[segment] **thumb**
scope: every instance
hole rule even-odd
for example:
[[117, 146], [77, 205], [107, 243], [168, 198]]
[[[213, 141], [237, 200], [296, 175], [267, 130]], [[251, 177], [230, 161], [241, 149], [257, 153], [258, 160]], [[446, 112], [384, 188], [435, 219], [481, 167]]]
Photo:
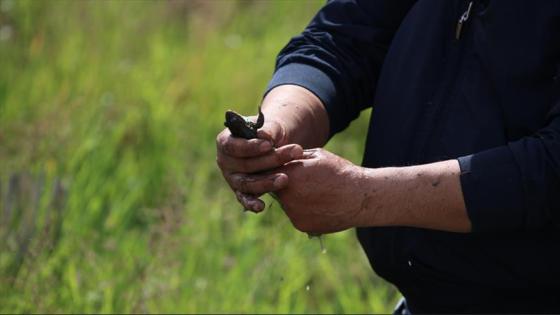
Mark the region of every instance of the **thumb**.
[[263, 139], [269, 140], [273, 143], [274, 147], [280, 147], [288, 143], [287, 138], [286, 132], [284, 126], [280, 122], [276, 121], [266, 121], [263, 126], [263, 127], [258, 130], [257, 133], [258, 138]]

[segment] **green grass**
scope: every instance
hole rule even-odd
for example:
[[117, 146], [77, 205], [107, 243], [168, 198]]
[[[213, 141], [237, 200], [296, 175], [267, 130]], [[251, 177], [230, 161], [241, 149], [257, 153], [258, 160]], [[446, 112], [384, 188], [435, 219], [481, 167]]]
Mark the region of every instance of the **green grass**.
[[[389, 312], [397, 297], [395, 290], [373, 274], [351, 230], [324, 238], [328, 252], [322, 255], [318, 242], [295, 230], [276, 204], [259, 216], [242, 212], [215, 165], [215, 136], [223, 127], [223, 112], [230, 107], [246, 114], [254, 113], [273, 68], [275, 55], [290, 37], [300, 32], [323, 2], [304, 1], [0, 1], [0, 8], [0, 78], [0, 312], [276, 312], [283, 313], [346, 312]], [[349, 129], [329, 143], [329, 149], [359, 164], [367, 122], [367, 112]]]

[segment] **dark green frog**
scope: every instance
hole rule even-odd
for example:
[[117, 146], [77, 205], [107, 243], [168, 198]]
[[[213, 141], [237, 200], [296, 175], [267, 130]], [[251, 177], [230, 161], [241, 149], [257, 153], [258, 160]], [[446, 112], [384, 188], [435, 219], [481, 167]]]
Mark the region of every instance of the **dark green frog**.
[[242, 138], [249, 139], [257, 138], [257, 130], [263, 126], [264, 122], [264, 115], [259, 106], [259, 114], [256, 123], [253, 122], [247, 118], [231, 110], [227, 110], [225, 114], [225, 121], [224, 125], [229, 128], [230, 131], [233, 136]]

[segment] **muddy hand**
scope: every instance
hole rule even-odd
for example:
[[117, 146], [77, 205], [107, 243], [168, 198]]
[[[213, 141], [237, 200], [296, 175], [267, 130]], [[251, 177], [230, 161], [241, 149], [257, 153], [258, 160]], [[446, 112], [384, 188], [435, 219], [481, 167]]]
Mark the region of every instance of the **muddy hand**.
[[[301, 158], [304, 150], [297, 144], [284, 145], [284, 134], [282, 125], [278, 122], [264, 119], [262, 113], [259, 118], [253, 117], [246, 118], [232, 111], [227, 111], [226, 116], [226, 124], [229, 128], [224, 129], [216, 138], [217, 152], [217, 163], [224, 177], [234, 192], [238, 200], [245, 209], [257, 212], [264, 210], [264, 202], [258, 198], [263, 194], [281, 189], [287, 186], [288, 178], [284, 173], [271, 171], [292, 160]], [[252, 136], [251, 132], [255, 131], [257, 138], [247, 139], [243, 137], [234, 137], [230, 129], [234, 129], [238, 132], [248, 136]]]
[[361, 198], [357, 198], [356, 193], [360, 191], [360, 186], [364, 185], [362, 168], [334, 154], [322, 149], [305, 150], [302, 159], [291, 161], [276, 171], [286, 174], [291, 179], [287, 187], [276, 192], [279, 202], [294, 226], [299, 230], [313, 236], [340, 231], [356, 226], [355, 218], [362, 211]]

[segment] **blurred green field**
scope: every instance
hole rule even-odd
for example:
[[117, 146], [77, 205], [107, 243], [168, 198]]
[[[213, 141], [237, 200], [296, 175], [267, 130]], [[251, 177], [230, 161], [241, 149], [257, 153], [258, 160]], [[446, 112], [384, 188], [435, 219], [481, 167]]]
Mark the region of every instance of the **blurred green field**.
[[[16, 1], [0, 0], [0, 313], [148, 312], [353, 313], [389, 312], [399, 296], [395, 290], [373, 274], [352, 230], [324, 237], [327, 253], [322, 255], [318, 242], [295, 230], [276, 204], [261, 215], [243, 213], [215, 166], [215, 136], [223, 127], [223, 112], [230, 107], [248, 115], [254, 112], [273, 70], [275, 55], [290, 37], [301, 31], [323, 1]], [[366, 112], [351, 128], [335, 138], [327, 148], [359, 164], [367, 119]]]

